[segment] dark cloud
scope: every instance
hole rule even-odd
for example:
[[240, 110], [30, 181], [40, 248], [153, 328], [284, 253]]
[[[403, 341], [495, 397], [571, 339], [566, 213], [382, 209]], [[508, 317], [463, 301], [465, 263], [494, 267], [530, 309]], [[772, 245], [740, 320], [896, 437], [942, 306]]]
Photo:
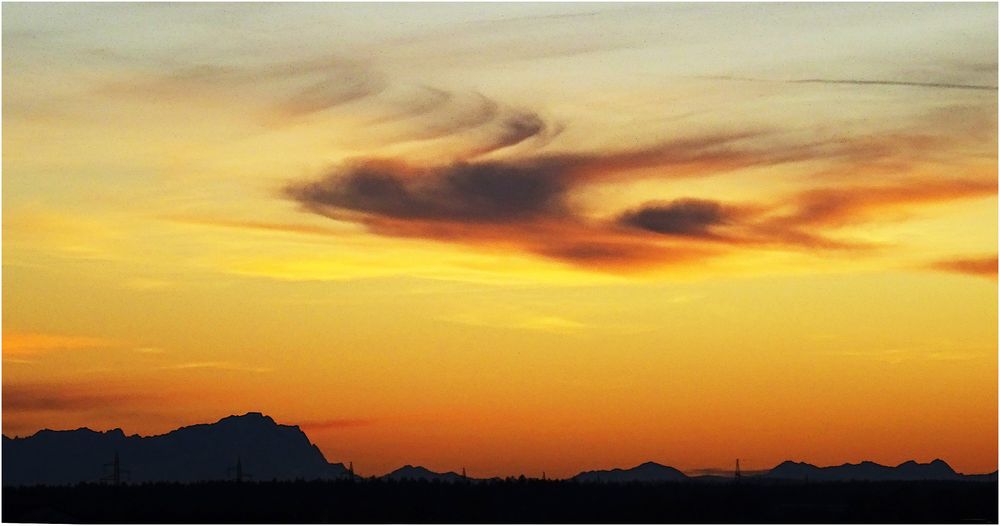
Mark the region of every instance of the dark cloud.
[[398, 164], [368, 161], [329, 175], [319, 181], [289, 186], [286, 190], [287, 195], [314, 210], [336, 216], [337, 209], [396, 219], [501, 223], [521, 221], [565, 213], [564, 197], [568, 186], [566, 175], [556, 163], [539, 162], [522, 164], [498, 162], [458, 163], [424, 170], [414, 169]]
[[[598, 180], [614, 178], [619, 172], [640, 168], [661, 167], [676, 168], [670, 175], [683, 176], [694, 164], [709, 167], [758, 162], [752, 155], [730, 146], [749, 135], [739, 134], [673, 141], [637, 150], [604, 154], [554, 154], [518, 160], [476, 161], [460, 161], [440, 166], [414, 167], [401, 162], [386, 160], [362, 160], [333, 171], [317, 181], [295, 183], [285, 187], [284, 194], [314, 212], [337, 218], [352, 214], [378, 218], [484, 223], [506, 223], [570, 217], [566, 198], [573, 188]], [[540, 125], [531, 117], [511, 130], [508, 143], [535, 132]]]
[[[400, 162], [372, 160], [353, 162], [317, 180], [290, 184], [283, 194], [301, 204], [305, 210], [335, 219], [362, 224], [378, 235], [430, 239], [474, 245], [490, 249], [522, 251], [580, 266], [626, 271], [701, 258], [717, 253], [718, 249], [664, 244], [649, 237], [648, 232], [630, 233], [619, 224], [586, 217], [568, 202], [574, 189], [605, 176], [597, 173], [676, 161], [689, 162], [694, 157], [679, 154], [679, 147], [658, 145], [646, 150], [604, 155], [570, 154], [543, 156], [521, 160], [457, 162], [441, 166], [415, 167]], [[705, 148], [729, 139], [685, 142]], [[710, 156], [696, 154], [707, 163]]]
[[663, 234], [682, 236], [707, 237], [712, 235], [711, 228], [728, 222], [731, 214], [719, 203], [713, 201], [694, 199], [681, 199], [666, 203], [654, 203], [644, 205], [638, 209], [627, 212], [619, 218], [619, 224]]

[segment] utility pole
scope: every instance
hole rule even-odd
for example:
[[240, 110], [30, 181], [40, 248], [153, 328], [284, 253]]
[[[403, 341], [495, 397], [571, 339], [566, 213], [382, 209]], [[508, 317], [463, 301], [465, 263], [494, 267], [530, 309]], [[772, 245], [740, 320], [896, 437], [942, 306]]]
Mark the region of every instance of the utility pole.
[[740, 465], [740, 459], [736, 458], [736, 464], [734, 476], [735, 480], [739, 482], [742, 477], [742, 475]]

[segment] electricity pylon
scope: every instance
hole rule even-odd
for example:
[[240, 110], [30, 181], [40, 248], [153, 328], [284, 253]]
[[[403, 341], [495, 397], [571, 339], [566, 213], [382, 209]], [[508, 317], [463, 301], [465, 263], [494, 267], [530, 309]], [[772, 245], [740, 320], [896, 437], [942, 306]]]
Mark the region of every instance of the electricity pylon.
[[127, 470], [122, 470], [120, 466], [120, 460], [119, 453], [116, 451], [114, 455], [113, 462], [104, 464], [104, 468], [106, 469], [110, 467], [112, 471], [110, 474], [106, 475], [101, 478], [101, 482], [111, 482], [115, 486], [121, 486], [122, 474], [129, 475], [131, 473]]
[[249, 479], [252, 478], [252, 475], [245, 473], [244, 474], [241, 458], [238, 455], [236, 465], [227, 469], [227, 475], [233, 474], [234, 479], [237, 483], [241, 482], [245, 479]]

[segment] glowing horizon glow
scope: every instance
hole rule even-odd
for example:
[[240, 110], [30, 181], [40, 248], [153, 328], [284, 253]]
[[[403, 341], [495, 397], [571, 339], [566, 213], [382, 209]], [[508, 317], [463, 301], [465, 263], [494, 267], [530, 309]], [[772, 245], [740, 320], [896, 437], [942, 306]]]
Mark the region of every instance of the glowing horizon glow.
[[3, 433], [22, 436], [44, 428], [118, 428], [146, 435], [255, 410], [302, 428], [332, 462], [353, 461], [361, 474], [382, 474], [406, 463], [485, 476], [546, 472], [552, 476], [655, 461], [687, 471], [728, 467], [737, 456], [759, 470], [789, 459], [824, 465], [870, 460], [886, 464], [942, 458], [962, 473], [997, 470], [997, 8], [995, 4], [632, 4], [549, 4], [3, 5]]

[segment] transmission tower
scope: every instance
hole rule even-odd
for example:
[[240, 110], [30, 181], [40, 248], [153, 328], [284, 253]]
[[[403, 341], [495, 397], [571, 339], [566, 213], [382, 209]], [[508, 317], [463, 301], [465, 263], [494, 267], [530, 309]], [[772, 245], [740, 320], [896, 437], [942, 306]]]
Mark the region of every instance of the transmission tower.
[[248, 479], [252, 478], [252, 475], [244, 473], [242, 464], [241, 457], [237, 457], [236, 465], [231, 467], [227, 469], [227, 475], [232, 474], [236, 483], [243, 482], [244, 479]]
[[121, 470], [119, 453], [116, 451], [114, 455], [113, 462], [104, 464], [104, 469], [111, 468], [111, 473], [102, 477], [101, 482], [110, 482], [115, 486], [120, 486], [121, 484], [123, 474], [129, 477], [130, 473], [128, 470]]

